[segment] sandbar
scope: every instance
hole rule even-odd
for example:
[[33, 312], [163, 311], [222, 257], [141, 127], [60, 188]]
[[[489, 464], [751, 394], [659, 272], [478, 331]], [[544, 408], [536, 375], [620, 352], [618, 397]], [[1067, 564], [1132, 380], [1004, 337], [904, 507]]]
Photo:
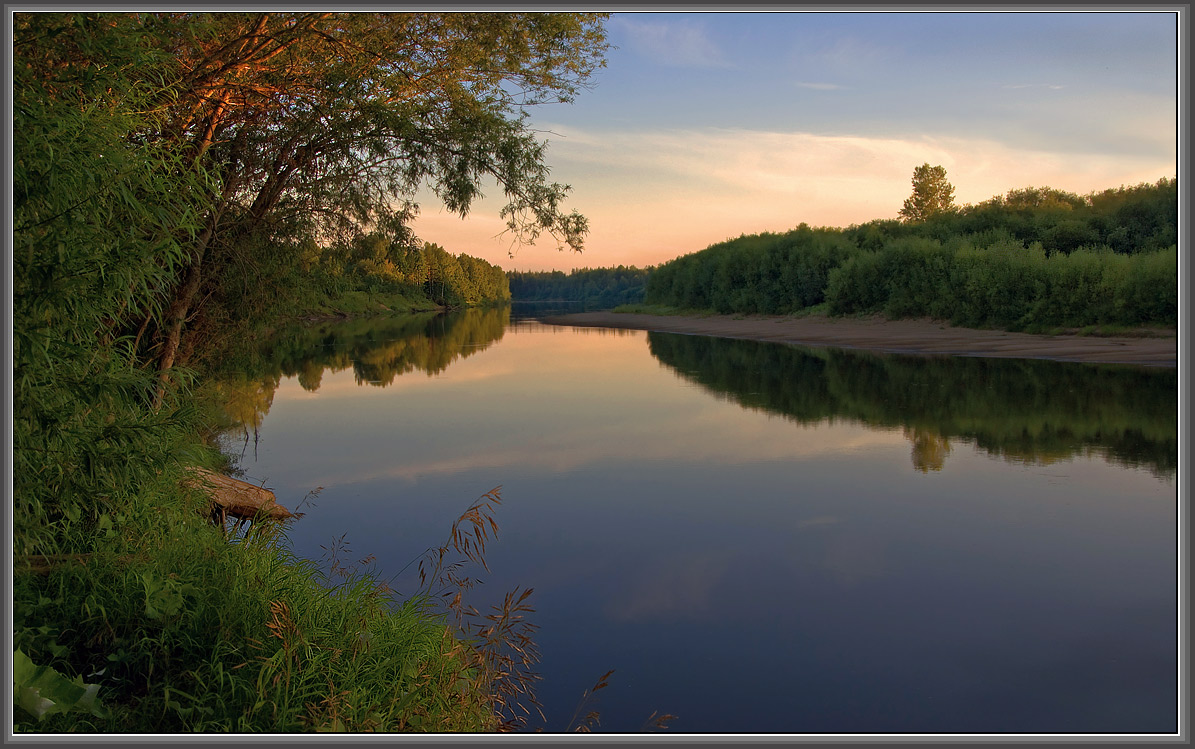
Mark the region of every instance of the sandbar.
[[1161, 367], [1177, 367], [1178, 343], [1176, 331], [1143, 331], [1143, 335], [1117, 336], [1067, 334], [1047, 335], [956, 327], [942, 321], [923, 319], [889, 320], [881, 316], [861, 317], [736, 315], [674, 316], [598, 311], [544, 317], [545, 324], [632, 329], [852, 349], [904, 354], [1053, 359], [1061, 361], [1132, 364]]

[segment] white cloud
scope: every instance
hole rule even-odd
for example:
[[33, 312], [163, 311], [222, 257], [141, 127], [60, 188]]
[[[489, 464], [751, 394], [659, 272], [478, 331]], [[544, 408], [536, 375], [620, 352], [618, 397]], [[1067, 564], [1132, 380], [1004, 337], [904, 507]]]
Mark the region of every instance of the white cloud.
[[1046, 185], [1081, 193], [1126, 183], [1155, 180], [1173, 170], [1165, 159], [1095, 153], [1068, 153], [1037, 151], [986, 139], [963, 137], [872, 137], [714, 128], [647, 132], [586, 133], [559, 127], [567, 137], [552, 144], [557, 165], [583, 175], [619, 181], [650, 176], [658, 183], [671, 182], [684, 194], [712, 189], [711, 198], [753, 200], [765, 196], [814, 199], [822, 208], [839, 207], [814, 224], [833, 225], [849, 212], [854, 222], [886, 217], [886, 212], [858, 215], [858, 210], [894, 201], [893, 216], [905, 196], [913, 167], [925, 162], [945, 165], [960, 201], [978, 201], [1026, 184]]
[[667, 66], [687, 68], [717, 68], [732, 67], [723, 53], [706, 34], [705, 29], [690, 22], [648, 23], [636, 22], [620, 16], [616, 19], [621, 30], [629, 39], [629, 46], [641, 55]]

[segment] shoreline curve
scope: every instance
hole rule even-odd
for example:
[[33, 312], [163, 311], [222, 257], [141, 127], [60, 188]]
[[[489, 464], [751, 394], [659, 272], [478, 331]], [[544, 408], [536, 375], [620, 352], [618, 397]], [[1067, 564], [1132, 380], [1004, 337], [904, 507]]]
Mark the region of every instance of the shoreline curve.
[[1078, 335], [1070, 334], [1048, 335], [954, 327], [943, 321], [916, 319], [889, 320], [879, 316], [867, 318], [838, 318], [821, 315], [798, 317], [757, 315], [671, 316], [602, 311], [547, 316], [540, 321], [552, 325], [630, 329], [787, 343], [798, 345], [870, 350], [879, 352], [920, 355], [951, 355], [1008, 358], [1034, 358], [1087, 363], [1128, 364], [1156, 367], [1177, 367], [1178, 339], [1175, 330], [1143, 337]]

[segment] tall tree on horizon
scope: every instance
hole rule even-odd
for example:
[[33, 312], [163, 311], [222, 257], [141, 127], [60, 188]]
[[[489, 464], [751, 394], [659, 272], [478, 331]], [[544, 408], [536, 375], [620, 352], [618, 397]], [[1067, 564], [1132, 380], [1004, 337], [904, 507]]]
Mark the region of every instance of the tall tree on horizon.
[[912, 180], [913, 191], [911, 196], [905, 200], [899, 214], [905, 221], [910, 223], [923, 221], [937, 214], [952, 211], [955, 207], [953, 200], [954, 187], [946, 180], [946, 169], [941, 166], [931, 166], [928, 162], [914, 169]]

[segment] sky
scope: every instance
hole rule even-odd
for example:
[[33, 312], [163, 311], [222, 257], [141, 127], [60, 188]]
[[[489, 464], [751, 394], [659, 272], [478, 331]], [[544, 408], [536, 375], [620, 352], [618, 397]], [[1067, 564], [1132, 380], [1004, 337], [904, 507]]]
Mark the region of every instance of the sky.
[[839, 227], [896, 217], [911, 188], [912, 169], [924, 163], [944, 166], [958, 204], [975, 203], [1014, 189], [1046, 186], [1079, 194], [1176, 177], [1178, 153], [1178, 24], [1175, 12], [811, 12], [794, 8], [783, 12], [715, 12], [615, 13], [607, 20], [607, 61], [573, 103], [532, 107], [529, 124], [546, 142], [552, 180], [573, 187], [566, 208], [586, 215], [590, 228], [582, 254], [562, 250], [546, 235], [533, 245], [514, 245], [500, 217], [501, 190], [492, 185], [464, 220], [439, 208], [431, 194], [420, 195], [421, 212], [413, 227], [421, 238], [486, 260], [507, 270], [564, 270], [622, 265], [652, 266], [743, 234], [786, 231], [800, 225]]

